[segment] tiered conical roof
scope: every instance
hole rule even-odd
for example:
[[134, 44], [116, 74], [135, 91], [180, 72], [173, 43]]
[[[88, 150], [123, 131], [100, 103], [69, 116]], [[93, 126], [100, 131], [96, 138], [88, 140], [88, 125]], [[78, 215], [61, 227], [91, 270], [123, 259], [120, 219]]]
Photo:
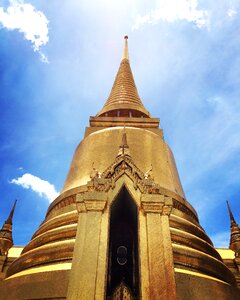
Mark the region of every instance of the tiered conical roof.
[[7, 255], [9, 249], [13, 246], [12, 231], [12, 220], [16, 204], [17, 200], [15, 200], [15, 202], [11, 211], [1, 230], [0, 231], [0, 255]]
[[12, 224], [12, 220], [16, 205], [17, 201], [16, 199], [14, 203], [14, 204], [10, 213], [7, 220], [6, 220], [5, 224], [13, 225]]
[[123, 53], [123, 57], [117, 74], [110, 94], [104, 106], [101, 111], [96, 116], [119, 116], [123, 114], [126, 115], [126, 110], [128, 113], [131, 111], [132, 116], [150, 117], [149, 113], [144, 106], [139, 96], [134, 80], [129, 61], [128, 48], [128, 38], [129, 37], [125, 36], [125, 45]]
[[231, 226], [231, 230], [230, 243], [229, 248], [235, 252], [238, 253], [240, 252], [240, 229], [236, 221], [235, 220], [229, 204], [227, 200], [227, 204], [230, 217]]

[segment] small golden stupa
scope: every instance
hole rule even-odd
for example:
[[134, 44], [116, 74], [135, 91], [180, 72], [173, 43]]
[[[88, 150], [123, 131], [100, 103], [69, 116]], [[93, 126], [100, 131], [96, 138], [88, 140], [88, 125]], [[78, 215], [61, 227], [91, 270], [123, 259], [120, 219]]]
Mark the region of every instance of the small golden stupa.
[[[0, 256], [2, 264], [2, 281], [0, 281], [0, 299], [66, 299], [70, 300], [83, 299], [113, 299], [220, 300], [240, 299], [240, 293], [237, 287], [240, 283], [238, 254], [240, 250], [240, 232], [229, 207], [232, 230], [232, 242], [230, 249], [221, 249], [217, 251], [199, 223], [197, 213], [185, 197], [172, 152], [164, 140], [162, 131], [159, 127], [160, 120], [151, 116], [144, 106], [138, 94], [130, 66], [128, 52], [128, 39], [125, 35], [124, 54], [109, 97], [100, 112], [94, 117], [90, 117], [90, 125], [86, 130], [84, 138], [77, 147], [64, 185], [60, 195], [53, 202], [48, 209], [46, 217], [20, 255], [12, 261], [7, 250]], [[15, 249], [10, 242], [8, 250]]]

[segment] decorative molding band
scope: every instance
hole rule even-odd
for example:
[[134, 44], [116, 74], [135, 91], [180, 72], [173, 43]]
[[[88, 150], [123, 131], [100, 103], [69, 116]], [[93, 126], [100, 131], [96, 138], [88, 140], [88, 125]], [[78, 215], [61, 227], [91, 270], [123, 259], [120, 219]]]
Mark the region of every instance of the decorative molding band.
[[54, 206], [53, 206], [51, 210], [49, 210], [46, 216], [47, 218], [53, 211], [54, 213], [54, 211], [67, 206], [71, 204], [76, 203], [76, 195], [77, 194], [73, 195], [67, 197], [63, 199]]
[[178, 210], [186, 214], [198, 222], [199, 222], [199, 221], [195, 214], [186, 206], [180, 202], [175, 199], [173, 199], [173, 208]]

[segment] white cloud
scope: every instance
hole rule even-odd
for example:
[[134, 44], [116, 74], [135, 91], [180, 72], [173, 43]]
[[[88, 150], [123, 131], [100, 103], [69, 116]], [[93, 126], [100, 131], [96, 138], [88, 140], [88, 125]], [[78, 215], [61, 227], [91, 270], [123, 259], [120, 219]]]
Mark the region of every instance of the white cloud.
[[211, 239], [213, 243], [216, 248], [227, 248], [229, 247], [230, 235], [230, 231], [222, 231], [224, 232], [219, 232], [212, 236], [211, 235]]
[[139, 15], [136, 18], [134, 25], [132, 26], [132, 30], [137, 29], [141, 26], [147, 23], [152, 24], [157, 24], [160, 20], [169, 22], [173, 22], [179, 20], [183, 20], [194, 23], [198, 28], [200, 28], [208, 26], [209, 19], [208, 17], [208, 13], [206, 10], [202, 10], [198, 9], [198, 0], [157, 0], [157, 8], [153, 10], [149, 13], [143, 16]]
[[59, 194], [55, 189], [54, 185], [53, 185], [47, 181], [43, 180], [38, 177], [28, 173], [25, 173], [23, 176], [16, 179], [12, 179], [10, 183], [16, 184], [21, 186], [26, 189], [31, 189], [39, 194], [39, 196], [47, 198], [50, 202], [54, 200]]
[[10, 6], [6, 9], [0, 6], [0, 25], [9, 30], [17, 30], [24, 34], [25, 39], [31, 42], [34, 51], [40, 53], [41, 60], [44, 62], [48, 62], [47, 57], [41, 52], [40, 47], [46, 45], [49, 39], [48, 32], [48, 24], [49, 22], [45, 15], [40, 11], [36, 10], [36, 8], [30, 4], [23, 1], [17, 0], [9, 0]]
[[237, 11], [231, 8], [227, 11], [227, 15], [230, 17], [234, 17], [237, 13]]

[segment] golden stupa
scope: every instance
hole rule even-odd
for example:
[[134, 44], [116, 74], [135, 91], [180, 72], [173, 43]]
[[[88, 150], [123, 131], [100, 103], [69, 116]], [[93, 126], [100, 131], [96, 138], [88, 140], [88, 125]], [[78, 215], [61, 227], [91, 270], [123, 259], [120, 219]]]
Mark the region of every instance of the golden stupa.
[[76, 149], [62, 192], [49, 207], [45, 219], [33, 236], [31, 240], [23, 249], [21, 254], [10, 255], [16, 250], [10, 241], [7, 251], [0, 255], [1, 274], [0, 281], [0, 299], [66, 299], [70, 300], [81, 299], [142, 299], [221, 300], [240, 299], [240, 292], [236, 285], [240, 283], [238, 254], [240, 250], [240, 230], [230, 211], [232, 231], [232, 248], [216, 250], [211, 241], [199, 223], [197, 213], [185, 197], [171, 150], [164, 140], [158, 118], [153, 118], [140, 100], [129, 63], [128, 50], [128, 39], [126, 35], [123, 57], [109, 97], [101, 111], [94, 117], [90, 117], [90, 127], [86, 128], [85, 136]]

